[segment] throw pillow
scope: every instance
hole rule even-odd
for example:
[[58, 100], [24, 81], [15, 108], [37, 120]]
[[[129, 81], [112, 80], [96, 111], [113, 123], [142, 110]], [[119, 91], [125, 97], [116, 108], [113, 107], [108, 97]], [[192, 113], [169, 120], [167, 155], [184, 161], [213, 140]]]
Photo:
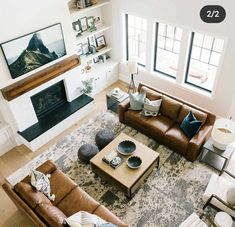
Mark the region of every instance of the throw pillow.
[[234, 184], [228, 189], [227, 194], [227, 202], [233, 206], [235, 206], [235, 184]]
[[144, 105], [144, 107], [141, 113], [142, 115], [147, 116], [157, 116], [159, 112], [162, 100], [163, 99], [159, 99], [157, 100], [151, 101], [147, 98], [145, 98]]
[[32, 170], [31, 175], [31, 185], [38, 191], [42, 193], [48, 197], [48, 199], [52, 200], [53, 201], [55, 200], [55, 196], [53, 193], [51, 196], [50, 187], [50, 182], [49, 177], [50, 179], [50, 174], [48, 174], [46, 175], [41, 172], [34, 170]]
[[128, 109], [135, 110], [142, 110], [144, 105], [144, 100], [146, 96], [146, 93], [139, 93], [138, 92], [134, 93], [133, 94], [131, 93], [129, 94], [130, 102], [130, 108]]
[[196, 135], [200, 128], [202, 124], [202, 122], [197, 120], [193, 114], [191, 110], [186, 117], [184, 119], [180, 126], [180, 127], [186, 136], [190, 139], [195, 135]]
[[108, 223], [104, 220], [97, 216], [84, 211], [80, 211], [65, 219], [65, 222], [71, 227], [87, 227], [102, 226], [105, 224], [111, 224], [111, 226], [109, 227], [115, 227], [115, 225]]

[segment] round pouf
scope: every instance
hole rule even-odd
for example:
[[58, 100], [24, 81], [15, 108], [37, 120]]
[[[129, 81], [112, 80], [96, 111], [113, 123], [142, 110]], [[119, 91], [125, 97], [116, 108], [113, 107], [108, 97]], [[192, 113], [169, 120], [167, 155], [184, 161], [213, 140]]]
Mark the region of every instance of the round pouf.
[[100, 150], [101, 150], [113, 140], [115, 136], [113, 132], [111, 130], [107, 129], [103, 129], [99, 131], [96, 135], [95, 140], [97, 145], [99, 149]]
[[215, 224], [219, 227], [232, 227], [233, 221], [230, 215], [226, 213], [221, 211], [222, 212], [218, 212], [215, 217], [214, 220]]
[[90, 144], [85, 144], [81, 146], [78, 151], [78, 157], [81, 162], [88, 164], [91, 158], [95, 156], [99, 151], [98, 147], [96, 145]]

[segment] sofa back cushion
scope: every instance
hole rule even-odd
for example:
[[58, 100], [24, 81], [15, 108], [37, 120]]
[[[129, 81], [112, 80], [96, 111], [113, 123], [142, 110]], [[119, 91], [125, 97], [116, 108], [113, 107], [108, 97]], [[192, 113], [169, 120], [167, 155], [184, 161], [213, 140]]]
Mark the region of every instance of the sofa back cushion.
[[142, 86], [140, 90], [141, 93], [146, 93], [146, 98], [147, 98], [151, 101], [159, 99], [162, 97], [162, 94], [155, 91], [147, 87], [143, 86]]
[[176, 122], [179, 124], [181, 124], [184, 119], [191, 110], [193, 114], [196, 118], [198, 120], [202, 122], [202, 126], [206, 121], [207, 117], [207, 114], [206, 113], [191, 107], [187, 105], [183, 105], [177, 118]]
[[35, 211], [49, 226], [53, 226], [57, 227], [61, 226], [62, 227], [64, 226], [64, 221], [67, 217], [61, 210], [54, 206], [50, 204], [46, 204], [42, 203], [43, 204], [39, 204], [36, 208]]
[[164, 95], [162, 98], [162, 102], [160, 110], [160, 113], [165, 116], [169, 118], [174, 121], [176, 121], [177, 118], [179, 113], [182, 106], [182, 103], [179, 102], [175, 100]]
[[34, 209], [38, 204], [43, 203], [47, 204], [51, 204], [50, 200], [43, 194], [41, 192], [37, 192], [30, 184], [23, 182], [19, 182], [21, 183], [16, 184], [14, 188], [14, 189], [19, 196], [32, 208]]

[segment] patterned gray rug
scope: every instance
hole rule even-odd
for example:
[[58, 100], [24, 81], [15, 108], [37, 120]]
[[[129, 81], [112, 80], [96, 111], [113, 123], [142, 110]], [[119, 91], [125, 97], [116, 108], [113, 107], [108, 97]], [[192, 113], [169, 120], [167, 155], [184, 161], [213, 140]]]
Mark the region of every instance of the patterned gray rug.
[[[70, 177], [82, 188], [95, 199], [103, 204], [124, 221], [131, 226], [138, 226], [170, 227], [177, 226], [193, 212], [201, 215], [203, 203], [201, 199], [211, 174], [214, 171], [203, 164], [196, 161], [192, 163], [176, 153], [161, 145], [160, 146], [153, 140], [140, 133], [132, 128], [120, 123], [119, 123], [117, 115], [111, 112], [106, 111], [98, 114], [87, 123], [82, 126], [51, 147], [39, 156], [8, 177], [8, 181], [15, 184], [30, 172], [30, 170], [38, 166], [46, 160], [50, 159], [54, 161], [61, 170]], [[125, 195], [114, 187], [108, 184], [91, 172], [90, 165], [81, 164], [77, 159], [77, 151], [82, 144], [87, 143], [94, 143], [95, 134], [102, 128], [108, 128], [113, 130], [117, 136], [121, 131], [146, 145], [160, 154], [160, 168], [154, 170], [131, 200], [127, 199]]]

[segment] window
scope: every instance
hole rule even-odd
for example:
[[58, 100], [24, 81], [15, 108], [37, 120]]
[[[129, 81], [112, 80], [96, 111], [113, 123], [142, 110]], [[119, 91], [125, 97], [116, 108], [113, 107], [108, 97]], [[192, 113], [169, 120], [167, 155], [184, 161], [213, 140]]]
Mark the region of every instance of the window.
[[168, 76], [175, 78], [176, 78], [176, 74], [178, 66], [178, 62], [180, 50], [181, 41], [182, 33], [182, 29], [177, 27], [172, 26], [162, 23], [156, 23], [156, 31], [155, 50], [154, 71], [156, 71]]
[[139, 64], [145, 66], [146, 64], [146, 39], [147, 33], [146, 35], [147, 25], [147, 20], [143, 18], [130, 15], [126, 15], [126, 31], [127, 57], [127, 61], [129, 58], [129, 56], [137, 56]]
[[191, 40], [189, 50], [189, 54], [187, 68], [186, 72], [185, 83], [198, 87], [209, 92], [211, 92], [213, 88], [221, 56], [223, 49], [224, 41], [220, 39], [214, 37], [199, 33], [195, 33], [193, 32], [191, 36]]

